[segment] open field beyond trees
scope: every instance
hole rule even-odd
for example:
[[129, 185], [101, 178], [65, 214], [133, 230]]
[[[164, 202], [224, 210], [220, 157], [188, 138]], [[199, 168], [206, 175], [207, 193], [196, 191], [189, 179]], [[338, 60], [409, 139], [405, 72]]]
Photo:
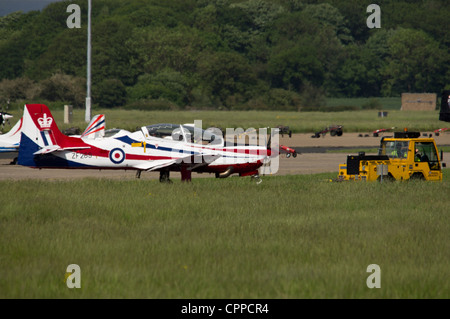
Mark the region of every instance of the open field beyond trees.
[[[406, 127], [411, 131], [415, 130], [422, 131], [431, 131], [448, 126], [445, 122], [439, 121], [439, 111], [409, 111], [391, 110], [387, 111], [387, 117], [380, 117], [378, 110], [369, 110], [334, 112], [294, 112], [272, 111], [180, 111], [173, 112], [169, 111], [149, 111], [114, 109], [96, 109], [91, 110], [92, 115], [99, 114], [105, 114], [106, 120], [106, 129], [115, 128], [121, 128], [133, 131], [142, 126], [159, 123], [192, 123], [196, 120], [201, 120], [204, 129], [211, 127], [220, 127], [225, 133], [225, 128], [241, 128], [245, 129], [252, 128], [277, 127], [278, 125], [289, 126], [293, 133], [307, 133], [319, 131], [331, 125], [338, 124], [344, 126], [344, 132], [371, 132], [376, 129], [396, 127], [397, 130], [402, 130]], [[64, 110], [52, 107], [52, 104], [48, 105], [61, 131], [70, 127], [78, 127], [83, 131], [87, 126], [84, 109], [73, 109], [73, 121], [69, 124], [64, 124]], [[23, 114], [23, 106], [8, 110], [14, 117], [11, 122], [12, 126]], [[7, 125], [3, 129], [4, 133], [11, 128]]]

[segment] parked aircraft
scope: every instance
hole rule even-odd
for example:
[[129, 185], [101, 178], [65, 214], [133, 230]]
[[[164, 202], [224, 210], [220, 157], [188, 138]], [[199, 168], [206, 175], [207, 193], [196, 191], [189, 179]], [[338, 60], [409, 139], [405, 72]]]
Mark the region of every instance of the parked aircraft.
[[11, 152], [18, 152], [20, 140], [21, 135], [22, 123], [23, 118], [21, 118], [11, 129], [9, 132], [0, 135], [0, 153]]
[[[258, 170], [273, 153], [268, 145], [236, 145], [228, 146], [224, 144], [223, 137], [213, 132], [195, 131], [192, 127], [170, 124], [160, 124], [144, 126], [138, 131], [131, 133], [127, 132], [109, 137], [99, 138], [78, 137], [62, 135], [48, 107], [42, 104], [27, 104], [24, 108], [22, 133], [19, 150], [18, 164], [35, 168], [111, 169], [136, 170], [139, 178], [142, 171], [160, 171], [160, 182], [170, 182], [169, 175], [171, 171], [180, 171], [182, 180], [191, 180], [191, 172], [200, 172], [213, 173], [218, 177], [227, 177], [234, 173], [243, 176], [251, 176], [260, 181]], [[199, 133], [202, 141], [194, 140]], [[193, 135], [189, 128], [194, 130]]]

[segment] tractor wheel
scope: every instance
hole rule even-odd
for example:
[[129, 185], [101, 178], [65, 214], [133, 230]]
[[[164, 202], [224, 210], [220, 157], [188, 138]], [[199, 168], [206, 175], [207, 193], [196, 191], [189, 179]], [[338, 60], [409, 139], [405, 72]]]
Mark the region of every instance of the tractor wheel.
[[425, 179], [423, 174], [421, 173], [413, 173], [409, 180], [418, 181], [424, 181]]
[[391, 175], [383, 175], [383, 176], [382, 180], [380, 175], [377, 179], [377, 181], [382, 182], [380, 181], [387, 182], [394, 182], [395, 180], [395, 178]]

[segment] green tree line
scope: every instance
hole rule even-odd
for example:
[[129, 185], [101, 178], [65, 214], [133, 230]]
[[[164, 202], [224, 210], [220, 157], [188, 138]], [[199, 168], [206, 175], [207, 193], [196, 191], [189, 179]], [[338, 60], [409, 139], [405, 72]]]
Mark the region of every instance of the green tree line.
[[[363, 0], [329, 1], [299, 0], [113, 0], [94, 0], [92, 4], [92, 98], [94, 104], [104, 107], [125, 107], [145, 109], [181, 109], [187, 107], [221, 109], [260, 109], [298, 110], [302, 108], [324, 106], [324, 97], [387, 97], [398, 96], [404, 92], [440, 92], [444, 89], [450, 89], [450, 43], [449, 24], [450, 10], [446, 0], [400, 1], [392, 0], [378, 1], [381, 11], [381, 28], [368, 28], [366, 21], [370, 14], [366, 10], [371, 1]], [[86, 86], [87, 1], [73, 0], [52, 3], [42, 11], [16, 12], [0, 18], [0, 101], [33, 100], [64, 101], [80, 107], [84, 104]], [[81, 28], [68, 28], [66, 22], [71, 13], [66, 12], [68, 4], [78, 4], [81, 9]]]

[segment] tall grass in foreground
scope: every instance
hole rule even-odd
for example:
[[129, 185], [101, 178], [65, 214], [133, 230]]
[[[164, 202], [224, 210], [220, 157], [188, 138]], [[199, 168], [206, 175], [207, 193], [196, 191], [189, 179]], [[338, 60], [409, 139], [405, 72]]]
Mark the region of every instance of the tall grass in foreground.
[[[226, 179], [200, 178], [187, 185], [175, 179], [172, 185], [161, 184], [156, 180], [116, 180], [90, 179], [70, 181], [1, 181], [0, 232], [0, 298], [300, 298], [450, 298], [450, 243], [449, 238], [450, 172], [447, 168], [444, 181], [440, 183], [413, 182], [375, 183], [329, 183], [334, 174], [265, 177], [259, 186], [247, 178], [230, 178]], [[81, 289], [68, 289], [64, 281], [66, 267], [73, 262], [81, 267]], [[368, 289], [366, 267], [377, 263], [381, 269], [381, 289]]]

